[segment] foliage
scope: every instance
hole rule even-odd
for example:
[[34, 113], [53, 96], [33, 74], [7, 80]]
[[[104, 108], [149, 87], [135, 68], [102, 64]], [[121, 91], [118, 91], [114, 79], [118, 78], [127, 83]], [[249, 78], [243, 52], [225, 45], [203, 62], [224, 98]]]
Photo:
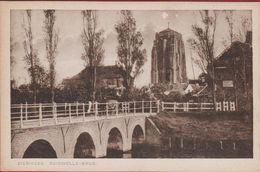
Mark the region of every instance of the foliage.
[[[38, 57], [37, 56], [37, 52], [34, 48], [33, 42], [33, 38], [31, 22], [31, 18], [32, 18], [31, 14], [31, 10], [26, 10], [26, 20], [24, 20], [22, 26], [24, 30], [25, 36], [23, 43], [25, 53], [24, 60], [26, 63], [28, 72], [31, 79], [30, 88], [32, 89], [33, 93], [33, 102], [35, 102], [37, 101], [36, 97], [37, 91], [37, 87], [40, 83], [41, 78], [44, 72], [44, 70], [40, 64], [40, 61]], [[12, 45], [11, 50], [12, 52], [13, 47]]]
[[83, 30], [82, 35], [81, 35], [84, 52], [81, 57], [83, 61], [84, 61], [86, 66], [89, 66], [92, 74], [90, 79], [92, 83], [92, 99], [95, 100], [96, 90], [96, 67], [102, 64], [104, 56], [103, 42], [104, 42], [103, 34], [103, 30], [101, 30], [97, 31], [97, 12], [92, 10], [84, 10], [83, 12], [82, 10], [83, 24]]
[[[228, 39], [230, 40], [230, 44], [231, 43], [235, 41], [245, 42], [247, 33], [248, 31], [252, 30], [252, 21], [248, 17], [244, 16], [239, 19], [236, 23], [233, 17], [234, 15], [234, 11], [230, 10], [226, 10], [224, 11], [225, 15], [225, 18], [228, 25], [228, 29], [229, 33]], [[226, 44], [226, 40], [224, 40], [224, 44]], [[236, 25], [234, 24], [237, 23]]]
[[178, 90], [172, 90], [172, 86], [167, 84], [159, 84], [161, 83], [153, 85], [150, 89], [151, 89], [151, 94], [152, 94], [154, 99], [156, 99], [164, 101], [177, 102], [188, 101], [190, 95], [185, 95], [181, 92]]
[[126, 97], [131, 91], [134, 85], [134, 81], [137, 76], [142, 72], [142, 67], [144, 64], [146, 60], [146, 50], [142, 48], [143, 42], [143, 38], [142, 34], [138, 31], [136, 31], [136, 22], [131, 11], [127, 10], [122, 10], [121, 13], [121, 21], [120, 21], [115, 25], [115, 29], [118, 35], [118, 37], [117, 35], [119, 45], [117, 46], [118, 62], [118, 66], [120, 67], [124, 81], [123, 84], [126, 89]]
[[16, 63], [16, 61], [13, 53], [16, 48], [18, 44], [19, 43], [15, 42], [12, 36], [10, 36], [10, 63], [11, 77], [11, 81], [12, 79], [14, 83], [13, 71], [14, 72], [13, 70]]
[[44, 10], [45, 19], [44, 22], [45, 41], [45, 45], [47, 54], [47, 58], [49, 65], [49, 78], [51, 93], [51, 101], [54, 102], [55, 92], [55, 74], [56, 76], [55, 67], [55, 56], [57, 52], [57, 47], [59, 38], [58, 34], [59, 33], [54, 30], [55, 19], [56, 20], [55, 14], [55, 10]]
[[195, 61], [199, 67], [200, 67], [203, 72], [208, 73], [212, 76], [213, 65], [214, 57], [214, 44], [216, 25], [217, 15], [215, 11], [211, 11], [213, 12], [211, 14], [210, 11], [206, 10], [204, 11], [200, 11], [200, 13], [202, 24], [201, 26], [197, 25], [192, 25], [192, 30], [195, 37], [188, 40], [189, 43], [191, 47], [197, 54], [199, 58]]
[[234, 24], [233, 15], [233, 11], [231, 10], [228, 10], [224, 11], [226, 15], [225, 18], [228, 24], [228, 28], [229, 34], [230, 43], [232, 43], [234, 39], [235, 34], [234, 33]]
[[[197, 54], [199, 58], [195, 61], [199, 67], [200, 67], [203, 72], [208, 74], [212, 80], [213, 84], [215, 83], [214, 74], [214, 69], [213, 64], [215, 59], [214, 57], [214, 53], [215, 35], [217, 19], [217, 15], [216, 11], [212, 11], [204, 10], [205, 11], [200, 11], [200, 15], [202, 24], [201, 26], [197, 25], [192, 25], [192, 30], [194, 34], [195, 37], [188, 40], [189, 43], [191, 47]], [[212, 87], [213, 102], [215, 102], [215, 94], [214, 87]]]
[[198, 76], [198, 81], [199, 79], [200, 83], [204, 85], [207, 84], [210, 88], [213, 87], [213, 82], [211, 77], [206, 73], [202, 73]]
[[84, 50], [84, 52], [81, 57], [83, 61], [84, 61], [86, 66], [91, 66], [89, 67], [95, 66], [99, 66], [103, 61], [104, 57], [104, 53], [103, 44], [104, 40], [103, 35], [104, 31], [102, 30], [97, 31], [97, 12], [92, 10], [84, 10], [83, 12], [82, 10], [83, 24], [83, 31], [81, 37]]
[[151, 93], [148, 87], [144, 86], [141, 88], [135, 88], [137, 87], [132, 88], [132, 89], [131, 93], [130, 91], [128, 95], [123, 95], [123, 97], [121, 97], [121, 101], [127, 101], [125, 100], [132, 101], [137, 101], [146, 100], [150, 100], [152, 99], [151, 94]]
[[235, 36], [237, 40], [241, 42], [245, 42], [247, 33], [248, 31], [252, 30], [252, 20], [246, 17], [242, 17], [241, 20], [240, 24], [242, 25], [238, 26], [238, 30], [239, 29], [237, 34]]

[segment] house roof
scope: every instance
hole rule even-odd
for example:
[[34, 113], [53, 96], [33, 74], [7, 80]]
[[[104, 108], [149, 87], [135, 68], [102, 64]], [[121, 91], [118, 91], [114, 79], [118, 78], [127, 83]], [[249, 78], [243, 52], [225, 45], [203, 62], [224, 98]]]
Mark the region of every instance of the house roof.
[[244, 43], [239, 41], [235, 41], [231, 43], [228, 47], [221, 52], [216, 58], [215, 64], [218, 65], [218, 63], [221, 63], [222, 61], [230, 59], [238, 55], [245, 53], [251, 53], [252, 55], [252, 49], [251, 51], [252, 43], [252, 32], [250, 31], [248, 31], [246, 37], [246, 39]]
[[[96, 74], [98, 78], [103, 79], [117, 78], [121, 78], [122, 77], [120, 69], [116, 66], [115, 65], [113, 66], [98, 66], [96, 69]], [[86, 68], [82, 70], [79, 74], [76, 75], [69, 79], [73, 80], [77, 80], [86, 79], [90, 77], [90, 69], [91, 68], [87, 67]]]
[[225, 60], [228, 60], [233, 59], [233, 58], [238, 56], [239, 58], [241, 55], [242, 54], [246, 54], [247, 56], [250, 51], [252, 55], [251, 45], [247, 43], [243, 43], [238, 41], [235, 42], [234, 42], [221, 53], [220, 54], [216, 59], [214, 63], [215, 66], [221, 65]]
[[185, 87], [185, 92], [190, 86], [192, 88], [193, 92], [197, 93], [198, 92], [204, 88], [206, 86], [201, 86], [198, 84], [188, 84], [186, 88]]
[[[97, 80], [108, 79], [117, 79], [122, 78], [121, 72], [119, 68], [116, 66], [98, 66], [96, 70], [96, 76]], [[63, 79], [62, 84], [65, 85], [72, 85], [85, 84], [89, 82], [91, 77], [91, 74], [90, 69], [91, 68], [87, 67], [86, 68], [82, 70], [82, 71], [70, 78]]]

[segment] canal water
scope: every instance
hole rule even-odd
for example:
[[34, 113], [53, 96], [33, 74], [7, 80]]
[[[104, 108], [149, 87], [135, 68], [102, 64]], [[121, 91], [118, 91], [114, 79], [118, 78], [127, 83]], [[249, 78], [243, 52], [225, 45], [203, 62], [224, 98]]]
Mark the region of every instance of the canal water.
[[119, 150], [108, 150], [106, 158], [253, 158], [252, 141], [246, 140], [233, 140], [213, 141], [195, 140], [190, 139], [174, 138], [168, 139], [163, 138], [161, 144], [159, 145], [145, 143], [132, 145], [132, 150], [127, 152], [123, 152]]

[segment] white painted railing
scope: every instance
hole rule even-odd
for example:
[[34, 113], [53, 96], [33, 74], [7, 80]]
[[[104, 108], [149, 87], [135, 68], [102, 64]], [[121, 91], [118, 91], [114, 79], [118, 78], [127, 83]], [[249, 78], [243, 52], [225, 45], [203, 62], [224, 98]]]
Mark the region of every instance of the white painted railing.
[[236, 111], [236, 109], [235, 102], [228, 101], [225, 101], [221, 102], [217, 102], [216, 105], [216, 111]]
[[224, 101], [222, 102], [216, 102], [215, 107], [214, 109], [214, 103], [198, 103], [180, 102], [161, 102], [162, 110], [163, 111], [183, 112], [193, 112], [212, 111], [214, 110], [219, 111], [236, 111], [235, 102], [228, 101]]
[[100, 103], [96, 102], [94, 103], [88, 102], [90, 103], [51, 103], [29, 104], [11, 104], [11, 116], [12, 128], [25, 128], [29, 126], [41, 126], [62, 124], [79, 122], [83, 122], [88, 120], [107, 119], [115, 118], [124, 116], [129, 115], [134, 115], [147, 114], [158, 113], [160, 109], [160, 101], [134, 101], [130, 102], [122, 102]]
[[183, 112], [191, 112], [214, 111], [214, 110], [221, 111], [235, 111], [235, 106], [234, 102], [220, 102], [216, 103], [216, 109], [213, 103], [205, 103], [173, 102], [147, 101], [133, 101], [129, 102], [119, 102], [97, 103], [99, 102], [91, 103], [92, 102], [86, 103], [51, 103], [29, 104], [11, 104], [11, 116], [12, 128], [26, 128], [29, 126], [39, 126], [54, 125], [81, 122], [92, 120], [104, 119], [108, 119], [120, 117], [128, 115], [152, 114], [159, 113], [160, 111]]
[[214, 104], [212, 103], [197, 103], [181, 102], [163, 102], [161, 103], [162, 107], [162, 111], [166, 111], [181, 112], [195, 112], [200, 111], [198, 112], [205, 111], [210, 111], [214, 110]]

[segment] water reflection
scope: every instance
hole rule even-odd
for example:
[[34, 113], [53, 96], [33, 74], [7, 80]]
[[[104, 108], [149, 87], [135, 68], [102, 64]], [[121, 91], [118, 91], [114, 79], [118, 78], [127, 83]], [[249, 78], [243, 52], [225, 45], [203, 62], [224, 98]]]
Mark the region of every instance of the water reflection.
[[252, 158], [253, 156], [252, 145], [252, 141], [246, 140], [235, 140], [213, 141], [208, 141], [200, 140], [192, 141], [192, 139], [172, 138], [168, 143], [164, 142], [166, 139], [159, 145], [154, 145], [146, 143], [132, 145], [132, 150], [128, 152], [124, 152], [116, 150], [109, 150], [106, 158]]

